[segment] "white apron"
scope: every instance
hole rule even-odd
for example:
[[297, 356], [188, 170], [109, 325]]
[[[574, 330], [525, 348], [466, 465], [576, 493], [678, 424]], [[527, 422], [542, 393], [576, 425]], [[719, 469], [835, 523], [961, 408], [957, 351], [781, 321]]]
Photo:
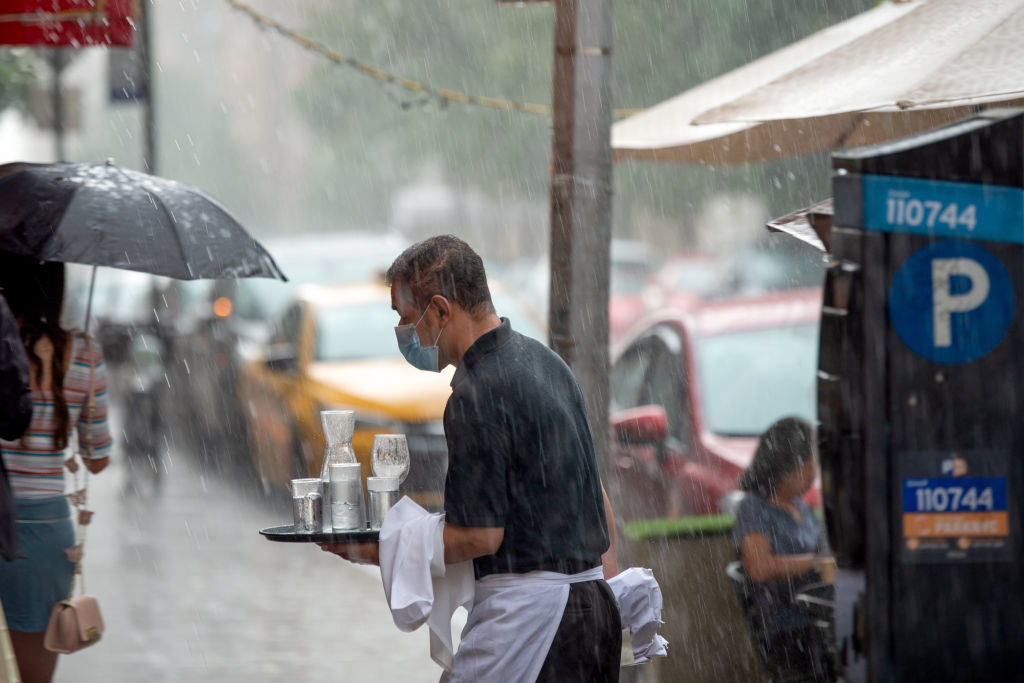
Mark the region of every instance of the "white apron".
[[474, 601], [451, 671], [445, 673], [440, 680], [446, 683], [477, 681], [516, 682], [533, 683], [539, 674], [561, 621], [572, 583], [603, 579], [601, 566], [573, 575], [544, 571], [536, 571], [524, 574], [506, 574], [490, 575], [476, 581]]

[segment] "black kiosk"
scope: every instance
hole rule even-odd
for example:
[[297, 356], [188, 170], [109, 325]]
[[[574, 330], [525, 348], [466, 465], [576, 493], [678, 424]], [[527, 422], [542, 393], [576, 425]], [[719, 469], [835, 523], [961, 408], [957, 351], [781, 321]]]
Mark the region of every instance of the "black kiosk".
[[[818, 386], [822, 480], [829, 538], [842, 570], [861, 574], [862, 585], [837, 584], [838, 614], [853, 613], [836, 621], [841, 662], [866, 658], [866, 678], [871, 681], [1024, 681], [1024, 567], [1022, 563], [1022, 496], [1024, 492], [1024, 224], [1024, 110], [999, 110], [893, 143], [834, 154], [834, 213], [831, 236], [833, 259], [826, 276]], [[851, 673], [846, 680], [860, 680], [864, 674]]]

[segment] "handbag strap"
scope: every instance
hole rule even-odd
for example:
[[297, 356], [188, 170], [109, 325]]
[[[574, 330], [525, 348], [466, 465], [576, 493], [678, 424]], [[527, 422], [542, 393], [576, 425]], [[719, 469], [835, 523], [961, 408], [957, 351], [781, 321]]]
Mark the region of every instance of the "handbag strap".
[[[81, 439], [77, 438], [73, 458], [78, 460], [72, 469], [75, 491], [67, 496], [75, 509], [75, 524], [77, 543], [71, 550], [69, 557], [74, 564], [72, 583], [69, 594], [69, 598], [74, 595], [75, 576], [79, 578], [80, 591], [85, 594], [85, 580], [82, 564], [86, 534], [85, 529], [90, 522], [93, 512], [87, 508], [87, 497], [89, 473], [84, 464]], [[95, 364], [92, 358], [92, 338], [86, 331], [79, 333], [85, 341], [89, 366], [89, 380], [86, 400], [81, 409], [80, 419], [84, 418], [90, 424], [94, 413], [95, 395]], [[93, 452], [91, 441], [87, 440], [84, 446], [87, 456], [91, 457]]]

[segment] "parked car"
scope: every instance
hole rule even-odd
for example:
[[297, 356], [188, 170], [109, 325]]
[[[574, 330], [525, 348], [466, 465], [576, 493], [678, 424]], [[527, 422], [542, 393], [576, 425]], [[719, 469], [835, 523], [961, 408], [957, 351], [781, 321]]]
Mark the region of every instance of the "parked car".
[[711, 255], [698, 253], [677, 254], [665, 261], [655, 274], [649, 277], [643, 291], [643, 300], [647, 310], [652, 311], [665, 308], [676, 308], [687, 309], [692, 308], [702, 300], [722, 295], [724, 265], [721, 260]]
[[[366, 475], [370, 473], [370, 453], [374, 434], [380, 433], [406, 433], [411, 457], [411, 470], [401, 489], [426, 507], [440, 507], [447, 462], [447, 451], [442, 422], [453, 370], [449, 368], [438, 374], [420, 371], [408, 364], [398, 351], [394, 330], [398, 318], [390, 307], [389, 289], [380, 281], [369, 283], [334, 287], [308, 286], [301, 289], [293, 304], [286, 309], [267, 348], [267, 357], [246, 363], [239, 378], [239, 396], [249, 431], [250, 449], [256, 468], [267, 487], [285, 485], [292, 476], [318, 476], [325, 446], [318, 411], [325, 409], [355, 409], [357, 418], [353, 447]], [[537, 339], [543, 335], [528, 315], [496, 285], [491, 286], [497, 312], [510, 318], [514, 328]]]
[[[609, 335], [613, 342], [648, 310], [645, 296], [648, 280], [657, 270], [659, 261], [656, 249], [640, 241], [613, 239], [610, 246], [609, 283]], [[532, 305], [545, 320], [548, 315], [550, 288], [550, 259], [546, 256], [519, 261], [505, 266], [488, 265], [488, 272], [495, 274]]]
[[[663, 310], [645, 317], [618, 348], [610, 375], [612, 447], [609, 488], [619, 513], [626, 519], [717, 513], [722, 496], [736, 489], [738, 477], [751, 461], [759, 434], [778, 418], [795, 415], [813, 422], [815, 411], [815, 386], [821, 289], [801, 289], [759, 296], [700, 303], [690, 310]], [[817, 486], [810, 497], [812, 504], [818, 495]]]
[[732, 250], [724, 260], [720, 275], [719, 290], [732, 296], [756, 296], [770, 292], [819, 286], [824, 278], [824, 262], [820, 251], [783, 233], [765, 233], [760, 236], [756, 243], [745, 245]]

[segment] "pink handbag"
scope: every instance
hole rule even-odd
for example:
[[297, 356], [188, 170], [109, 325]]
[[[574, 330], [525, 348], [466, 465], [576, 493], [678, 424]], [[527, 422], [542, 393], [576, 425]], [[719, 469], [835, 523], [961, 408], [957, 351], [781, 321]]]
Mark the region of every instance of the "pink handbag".
[[[56, 604], [53, 609], [44, 636], [44, 647], [50, 651], [68, 655], [99, 641], [104, 631], [104, 625], [97, 601], [93, 596], [81, 594], [76, 596], [72, 595]], [[83, 466], [76, 464], [72, 471], [77, 473], [81, 469], [86, 478], [83, 488], [68, 496], [77, 510], [76, 518], [79, 528], [80, 544], [68, 554], [75, 562], [75, 572], [81, 579], [81, 587], [84, 591], [84, 576], [81, 572], [81, 557], [84, 544], [84, 527], [91, 521], [92, 512], [85, 508], [86, 501], [87, 477]], [[84, 409], [87, 415], [91, 416], [94, 398], [94, 368], [90, 367], [90, 383], [88, 396]], [[72, 593], [74, 588], [74, 577], [72, 583]]]
[[44, 647], [49, 651], [64, 654], [69, 654], [93, 644], [100, 639], [104, 630], [104, 625], [97, 601], [94, 597], [86, 595], [78, 595], [59, 602], [52, 611], [44, 637]]

